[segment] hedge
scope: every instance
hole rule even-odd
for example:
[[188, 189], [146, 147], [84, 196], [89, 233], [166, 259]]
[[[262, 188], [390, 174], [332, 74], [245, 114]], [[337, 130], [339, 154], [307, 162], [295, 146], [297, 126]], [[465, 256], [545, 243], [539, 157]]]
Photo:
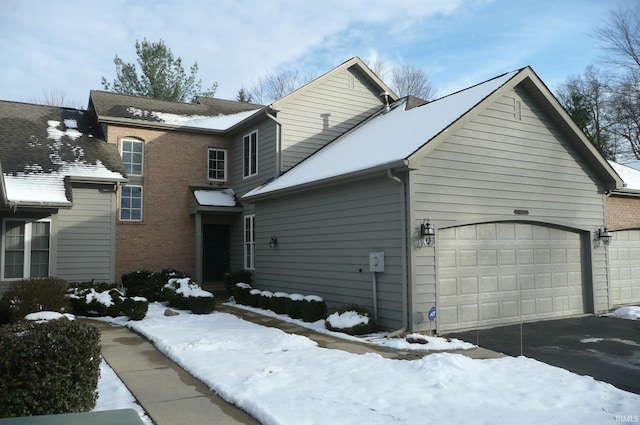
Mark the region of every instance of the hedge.
[[11, 417], [81, 412], [93, 410], [97, 397], [97, 386], [100, 373], [100, 335], [95, 327], [62, 318], [44, 323], [21, 321], [11, 325], [0, 326], [0, 397], [0, 417]]
[[8, 290], [3, 293], [0, 299], [0, 323], [9, 323], [18, 321], [24, 318], [27, 314], [45, 310], [59, 312], [63, 312], [70, 306], [66, 297], [67, 289], [67, 281], [53, 277], [47, 277], [45, 278], [36, 278], [21, 280], [10, 284]]

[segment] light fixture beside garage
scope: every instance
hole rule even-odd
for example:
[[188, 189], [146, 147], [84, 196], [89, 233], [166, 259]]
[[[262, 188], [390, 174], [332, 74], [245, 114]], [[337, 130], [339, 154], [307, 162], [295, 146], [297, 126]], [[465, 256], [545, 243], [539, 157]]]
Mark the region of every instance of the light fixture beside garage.
[[420, 234], [423, 240], [424, 246], [432, 246], [435, 242], [435, 229], [431, 225], [428, 218], [423, 221], [423, 222], [420, 226]]
[[611, 233], [610, 233], [606, 227], [605, 227], [598, 229], [597, 239], [601, 241], [605, 246], [609, 245], [612, 237]]

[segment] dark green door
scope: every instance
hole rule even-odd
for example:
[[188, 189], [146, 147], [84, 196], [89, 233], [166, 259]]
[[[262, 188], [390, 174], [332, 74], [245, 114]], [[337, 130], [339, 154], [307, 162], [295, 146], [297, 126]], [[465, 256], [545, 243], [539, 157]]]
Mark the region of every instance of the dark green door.
[[208, 283], [213, 282], [222, 282], [225, 274], [229, 268], [229, 225], [203, 224], [203, 248], [204, 282]]

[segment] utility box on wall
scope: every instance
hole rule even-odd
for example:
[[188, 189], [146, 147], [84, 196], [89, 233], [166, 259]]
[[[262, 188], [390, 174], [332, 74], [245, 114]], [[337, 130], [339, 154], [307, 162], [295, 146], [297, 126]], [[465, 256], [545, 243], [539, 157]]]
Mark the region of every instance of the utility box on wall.
[[384, 272], [384, 252], [370, 252], [369, 257], [370, 272]]

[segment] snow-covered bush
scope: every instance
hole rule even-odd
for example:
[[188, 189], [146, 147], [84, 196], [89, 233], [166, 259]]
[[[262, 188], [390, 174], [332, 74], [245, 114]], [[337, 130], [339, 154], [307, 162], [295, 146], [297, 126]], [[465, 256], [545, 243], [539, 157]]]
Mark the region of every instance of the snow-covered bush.
[[93, 288], [79, 289], [75, 287], [68, 296], [72, 307], [73, 313], [79, 316], [108, 316], [115, 317], [124, 315], [133, 320], [142, 320], [145, 316], [148, 309], [148, 303], [146, 299], [141, 297], [126, 297], [121, 290], [115, 288], [103, 291], [97, 291]]
[[262, 291], [261, 291], [257, 289], [251, 289], [249, 293], [250, 293], [249, 300], [249, 305], [250, 305], [255, 308], [260, 308], [260, 301], [262, 297]]
[[[213, 311], [214, 295], [211, 293], [202, 289], [197, 283], [193, 282], [187, 277], [182, 278], [170, 278], [168, 282], [163, 288], [163, 295], [168, 302], [170, 306], [180, 309], [189, 309], [196, 313], [190, 306], [195, 305], [197, 312], [201, 314]], [[198, 300], [190, 302], [192, 298], [209, 298], [209, 300]], [[212, 309], [208, 310], [210, 305]]]
[[213, 296], [207, 297], [188, 297], [188, 306], [192, 313], [197, 314], [208, 314], [212, 312], [215, 308], [215, 300]]
[[147, 313], [149, 305], [146, 299], [142, 297], [126, 297], [122, 303], [122, 313], [126, 316], [131, 320], [143, 320]]
[[270, 299], [270, 310], [271, 310], [278, 314], [287, 314], [287, 301], [289, 297], [289, 294], [284, 292], [275, 292]]
[[252, 288], [248, 283], [240, 282], [235, 284], [233, 291], [233, 295], [236, 303], [244, 305], [250, 305], [250, 299], [251, 295], [250, 292]]
[[273, 297], [273, 293], [269, 291], [261, 291], [259, 302], [259, 308], [266, 309], [264, 310], [268, 310], [270, 309], [271, 299]]
[[79, 322], [60, 318], [59, 320], [43, 321], [21, 321], [11, 325], [0, 326], [0, 418], [89, 411], [94, 408], [97, 397], [97, 387], [100, 371], [100, 334], [96, 328]]
[[67, 285], [66, 281], [58, 278], [50, 277], [44, 278], [36, 278], [21, 280], [13, 283], [9, 286], [8, 290], [3, 293], [0, 302], [0, 323], [10, 323], [21, 319], [27, 314], [44, 310], [56, 311], [61, 312], [68, 308], [68, 301], [66, 297]]
[[234, 295], [235, 287], [237, 283], [242, 283], [251, 284], [253, 275], [250, 271], [243, 270], [239, 270], [234, 272], [230, 272], [225, 275], [225, 287], [227, 291], [230, 295]]
[[126, 294], [131, 297], [141, 297], [145, 298], [149, 301], [166, 301], [163, 297], [163, 288], [168, 281], [173, 278], [184, 278], [189, 276], [181, 271], [169, 268], [158, 272], [153, 272], [145, 270], [135, 271], [122, 275], [122, 284], [126, 289]]
[[373, 333], [378, 329], [374, 319], [366, 308], [355, 305], [347, 305], [339, 308], [327, 317], [325, 324], [326, 328], [332, 331], [341, 332], [353, 335], [359, 335]]
[[294, 319], [302, 319], [302, 307], [304, 299], [304, 296], [300, 294], [292, 294], [288, 296], [286, 310], [289, 316]]
[[322, 298], [318, 296], [314, 295], [309, 295], [304, 297], [301, 308], [301, 317], [303, 321], [308, 322], [313, 322], [327, 318], [327, 308], [326, 304]]

